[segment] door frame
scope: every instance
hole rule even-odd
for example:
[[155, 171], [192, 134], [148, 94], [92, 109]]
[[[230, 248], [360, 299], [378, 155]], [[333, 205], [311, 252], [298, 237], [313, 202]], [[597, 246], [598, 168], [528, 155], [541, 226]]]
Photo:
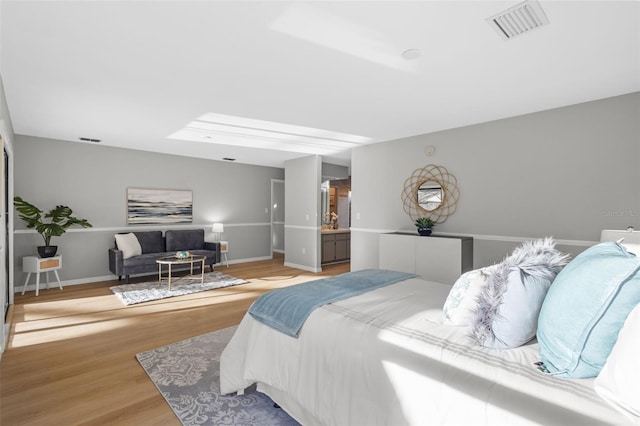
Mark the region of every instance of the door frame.
[[[0, 217], [3, 222], [0, 231], [0, 243], [2, 247], [0, 250], [0, 283], [7, 283], [7, 288], [2, 288], [2, 292], [7, 294], [8, 298], [5, 311], [4, 302], [2, 307], [3, 313], [2, 329], [0, 332], [0, 355], [5, 349], [8, 341], [11, 319], [7, 314], [14, 302], [14, 257], [13, 253], [14, 241], [13, 198], [14, 194], [13, 169], [13, 154], [12, 141], [4, 120], [0, 120], [0, 134], [4, 167], [4, 157], [5, 151], [7, 156], [7, 166], [2, 168], [3, 178], [3, 182], [0, 189], [0, 196], [3, 200], [7, 199], [7, 205], [2, 207], [3, 211], [0, 212]], [[3, 276], [8, 272], [8, 276]], [[4, 264], [8, 261], [8, 265]]]

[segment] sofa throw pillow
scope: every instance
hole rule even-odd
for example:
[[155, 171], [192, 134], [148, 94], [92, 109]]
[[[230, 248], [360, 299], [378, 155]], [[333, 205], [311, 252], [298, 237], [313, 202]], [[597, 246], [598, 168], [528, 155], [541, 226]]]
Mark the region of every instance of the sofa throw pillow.
[[459, 279], [455, 282], [450, 291], [443, 307], [443, 323], [455, 326], [468, 326], [472, 324], [473, 316], [476, 306], [476, 299], [485, 283], [489, 272], [493, 266], [483, 268], [469, 271], [461, 275]]
[[619, 332], [625, 320], [631, 311], [640, 301], [640, 259], [615, 242], [604, 242], [591, 247], [584, 251], [562, 270], [549, 290], [542, 307], [539, 318], [538, 333], [540, 356], [545, 368], [549, 373], [566, 378], [585, 378], [597, 376], [602, 368], [614, 345]]
[[629, 315], [618, 335], [617, 340], [610, 353], [601, 371], [594, 382], [595, 390], [599, 395], [613, 406], [635, 421], [636, 424], [640, 424], [640, 393], [638, 389], [640, 381], [640, 305], [637, 305]]
[[137, 238], [134, 233], [129, 233], [125, 234], [116, 234], [115, 236], [117, 248], [123, 252], [123, 258], [126, 259], [142, 254], [142, 249], [140, 244]]
[[477, 297], [472, 326], [471, 337], [476, 343], [482, 346], [501, 349], [521, 346], [535, 337], [538, 324], [538, 315], [548, 290], [558, 273], [568, 262], [569, 256], [556, 249], [552, 237], [525, 242], [515, 249], [504, 261], [492, 268], [483, 287]]

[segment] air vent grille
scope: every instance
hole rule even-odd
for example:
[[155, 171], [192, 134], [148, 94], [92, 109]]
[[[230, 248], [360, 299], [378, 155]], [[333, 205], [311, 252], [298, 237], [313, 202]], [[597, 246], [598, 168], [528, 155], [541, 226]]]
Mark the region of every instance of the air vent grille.
[[79, 137], [79, 140], [83, 141], [88, 142], [98, 143], [101, 142], [101, 139], [89, 138], [83, 137]]
[[523, 34], [540, 27], [549, 24], [549, 20], [540, 5], [536, 0], [527, 0], [487, 19], [487, 21], [503, 39], [509, 40]]

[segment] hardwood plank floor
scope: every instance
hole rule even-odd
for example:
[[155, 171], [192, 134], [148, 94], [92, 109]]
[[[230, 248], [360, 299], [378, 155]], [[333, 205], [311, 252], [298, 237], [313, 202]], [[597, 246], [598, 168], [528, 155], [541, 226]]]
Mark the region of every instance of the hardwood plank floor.
[[[208, 332], [238, 324], [253, 300], [268, 290], [350, 271], [348, 263], [325, 266], [322, 273], [316, 274], [283, 266], [283, 255], [277, 255], [273, 260], [218, 266], [216, 270], [249, 280], [249, 284], [209, 291], [126, 307], [109, 290], [117, 281], [70, 286], [61, 291], [57, 287], [42, 291], [37, 298], [32, 290], [23, 296], [17, 293], [12, 313], [12, 328], [9, 344], [0, 362], [0, 425], [181, 425], [134, 357], [137, 353]], [[147, 281], [150, 276], [131, 281]]]

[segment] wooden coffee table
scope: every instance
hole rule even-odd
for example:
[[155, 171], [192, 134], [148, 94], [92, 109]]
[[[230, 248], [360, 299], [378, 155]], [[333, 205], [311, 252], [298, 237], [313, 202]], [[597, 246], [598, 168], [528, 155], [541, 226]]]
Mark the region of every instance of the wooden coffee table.
[[[200, 267], [201, 271], [200, 277], [202, 285], [204, 282], [204, 273], [206, 256], [202, 255], [194, 255], [184, 258], [180, 258], [173, 256], [167, 256], [159, 258], [156, 261], [159, 267], [159, 283], [162, 284], [163, 280], [162, 265], [168, 265], [168, 276], [164, 278], [168, 279], [168, 289], [171, 290], [172, 278], [175, 282], [186, 277], [194, 277], [193, 272], [194, 264], [201, 263]], [[172, 267], [178, 265], [184, 265], [189, 263], [190, 267], [190, 274], [177, 278], [172, 276]]]

